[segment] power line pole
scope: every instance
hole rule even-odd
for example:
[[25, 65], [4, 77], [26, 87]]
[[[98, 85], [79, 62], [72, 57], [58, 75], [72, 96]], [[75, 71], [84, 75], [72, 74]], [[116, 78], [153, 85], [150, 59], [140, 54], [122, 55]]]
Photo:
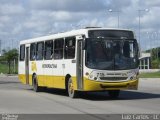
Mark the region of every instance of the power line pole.
[[117, 10], [115, 10], [109, 9], [108, 12], [113, 12], [117, 13], [117, 19], [118, 17], [117, 21], [118, 19], [117, 23], [118, 29], [119, 27], [119, 15], [121, 11]]
[[141, 18], [140, 20], [141, 16], [141, 12], [149, 12], [149, 9], [139, 9], [138, 11], [139, 21], [138, 19], [139, 23], [138, 27], [139, 35], [139, 45], [141, 49]]

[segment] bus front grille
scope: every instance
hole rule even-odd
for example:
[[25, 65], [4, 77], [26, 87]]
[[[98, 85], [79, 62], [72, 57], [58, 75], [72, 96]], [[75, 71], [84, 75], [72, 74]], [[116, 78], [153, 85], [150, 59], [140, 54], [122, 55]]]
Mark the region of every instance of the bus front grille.
[[100, 77], [101, 80], [105, 80], [108, 81], [106, 80], [113, 81], [126, 80], [127, 80], [128, 77]]

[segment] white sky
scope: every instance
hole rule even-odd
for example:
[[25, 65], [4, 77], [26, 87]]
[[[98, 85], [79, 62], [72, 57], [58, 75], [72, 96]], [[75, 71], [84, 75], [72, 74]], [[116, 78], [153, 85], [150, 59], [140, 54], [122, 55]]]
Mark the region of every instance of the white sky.
[[17, 47], [19, 41], [25, 39], [47, 35], [51, 33], [63, 32], [74, 29], [82, 28], [88, 26], [112, 27], [115, 28], [117, 27], [118, 19], [116, 12], [108, 12], [109, 9], [113, 9], [113, 11], [120, 11], [119, 15], [120, 15], [119, 23], [121, 28], [127, 28], [131, 29], [135, 31], [138, 39], [139, 34], [138, 33], [138, 23], [139, 17], [138, 10], [143, 10], [147, 8], [149, 10], [148, 12], [142, 11], [141, 14], [141, 46], [143, 50], [151, 48], [151, 47], [160, 46], [160, 12], [159, 14], [160, 8], [160, 0], [0, 0], [0, 40], [2, 40], [2, 47], [4, 48], [13, 47]]

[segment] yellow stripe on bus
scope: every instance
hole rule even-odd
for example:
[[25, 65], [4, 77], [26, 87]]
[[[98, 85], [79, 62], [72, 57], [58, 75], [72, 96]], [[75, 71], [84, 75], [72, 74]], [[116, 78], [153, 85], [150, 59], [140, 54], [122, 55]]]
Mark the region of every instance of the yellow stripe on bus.
[[[56, 88], [65, 89], [65, 76], [51, 76], [47, 75], [49, 76], [41, 75], [37, 75], [38, 85], [41, 86], [52, 88]], [[24, 84], [26, 84], [26, 78], [24, 74], [19, 74], [19, 80]], [[77, 90], [77, 86], [76, 77], [72, 77], [73, 85], [74, 85], [74, 89]], [[32, 75], [29, 75], [29, 85], [32, 85]]]
[[[137, 89], [138, 87], [138, 80], [131, 80], [123, 82], [101, 82], [90, 80], [89, 80], [86, 78], [84, 78], [83, 85], [83, 91], [93, 91], [110, 90], [117, 90], [122, 89], [120, 90], [127, 89]], [[65, 89], [65, 77], [63, 76], [52, 76], [38, 75], [37, 78], [39, 87], [40, 86], [42, 86], [50, 88], [56, 88]], [[26, 84], [26, 79], [24, 74], [20, 74], [19, 77], [20, 81], [24, 84]], [[73, 85], [74, 85], [74, 89], [77, 90], [77, 84], [76, 77], [72, 77]], [[29, 78], [29, 85], [32, 85], [32, 75], [30, 75]]]

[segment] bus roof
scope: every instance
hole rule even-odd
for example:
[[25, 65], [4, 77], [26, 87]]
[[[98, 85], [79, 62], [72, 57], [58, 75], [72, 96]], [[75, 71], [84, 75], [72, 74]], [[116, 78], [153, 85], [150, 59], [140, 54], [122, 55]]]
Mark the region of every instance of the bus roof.
[[106, 28], [92, 27], [87, 27], [83, 29], [81, 29], [73, 30], [61, 33], [58, 33], [46, 36], [39, 37], [30, 39], [28, 39], [20, 41], [20, 44], [27, 44], [35, 42], [41, 42], [39, 41], [49, 40], [61, 38], [65, 37], [74, 36], [82, 35], [86, 35], [89, 30], [121, 30], [132, 31], [128, 29], [113, 28]]

